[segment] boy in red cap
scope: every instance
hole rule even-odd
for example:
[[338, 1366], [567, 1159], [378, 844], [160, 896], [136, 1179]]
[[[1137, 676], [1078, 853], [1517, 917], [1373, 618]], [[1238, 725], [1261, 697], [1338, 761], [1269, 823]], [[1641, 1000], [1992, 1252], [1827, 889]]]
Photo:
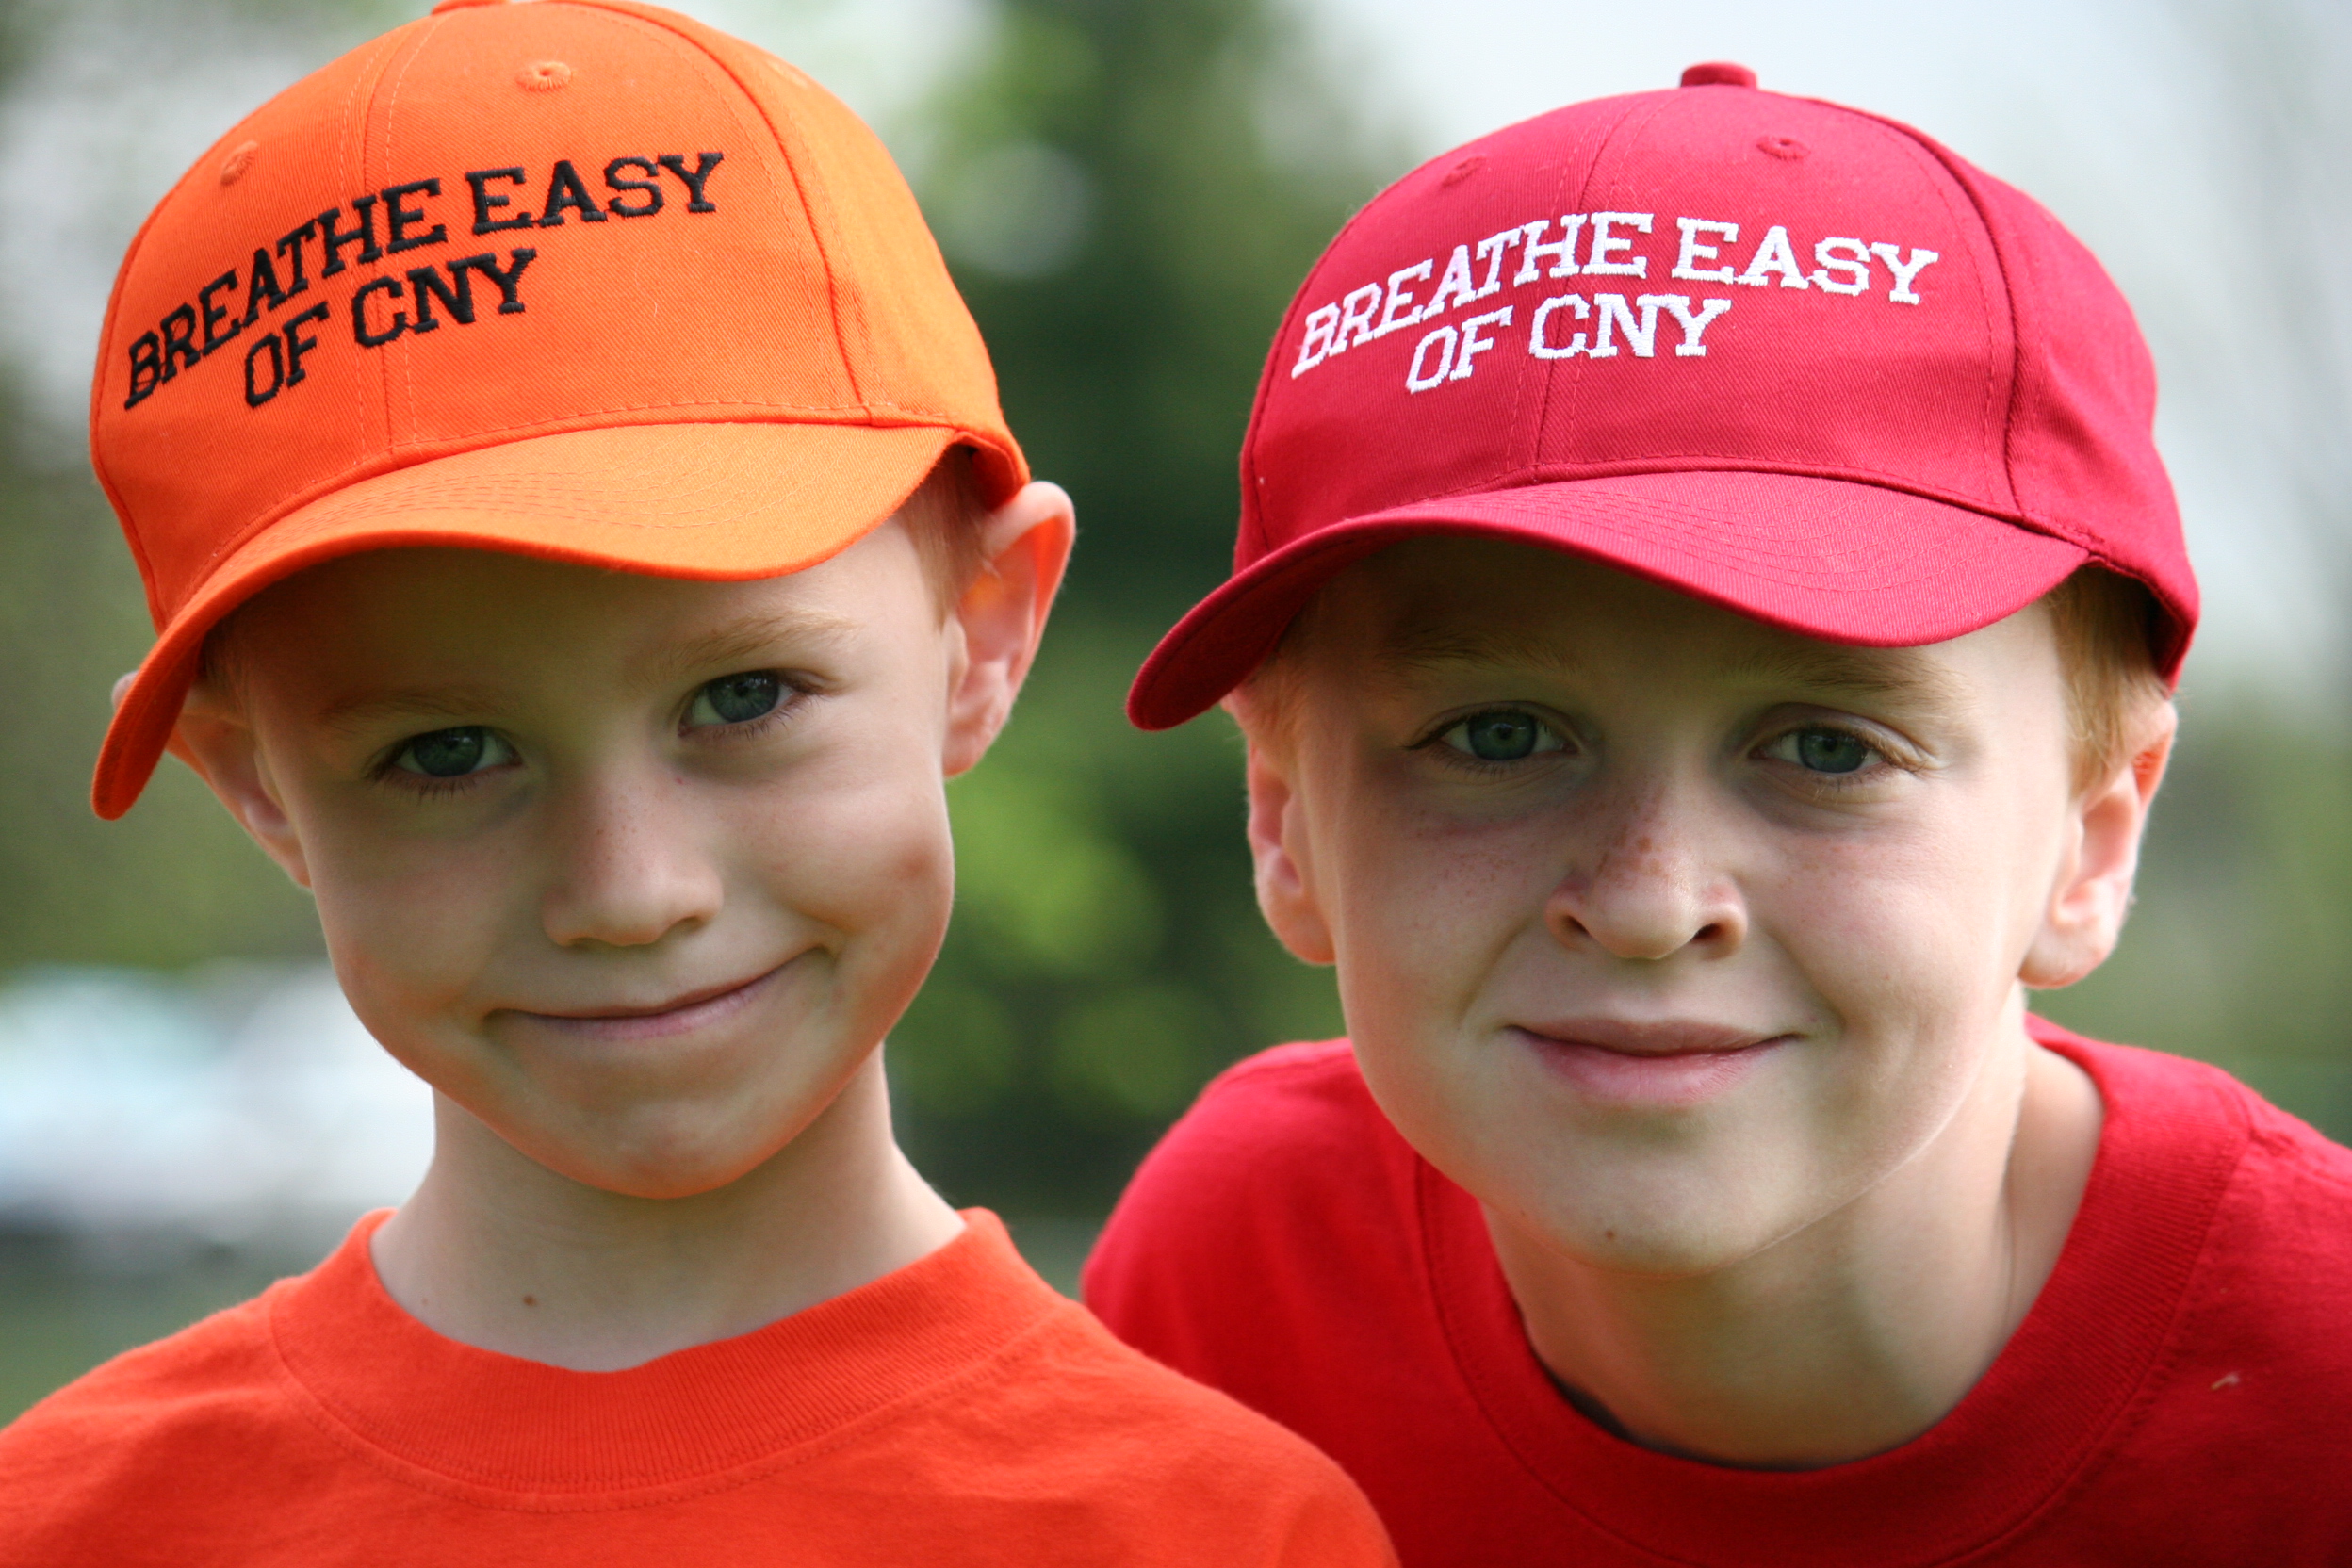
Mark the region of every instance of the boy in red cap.
[[1761, 92], [1740, 67], [1707, 66], [1672, 90], [1572, 106], [1436, 158], [1371, 203], [1316, 265], [1274, 345], [1246, 445], [1236, 570], [1154, 652], [1130, 699], [1137, 723], [1165, 727], [1225, 698], [1249, 738], [1250, 839], [1266, 918], [1299, 958], [1333, 965], [1352, 1039], [1272, 1050], [1225, 1073], [1144, 1165], [1087, 1269], [1087, 1298], [1127, 1339], [1317, 1441], [1367, 1488], [1409, 1564], [2340, 1562], [2352, 1557], [2352, 1156], [2207, 1066], [2079, 1038], [2027, 1014], [2026, 992], [2079, 980], [2113, 949], [2176, 720], [2168, 696], [2197, 616], [2197, 593], [2151, 430], [2153, 373], [2129, 310], [2094, 260], [2039, 206], [1910, 130], [1846, 108]]
[[994, 1216], [945, 1205], [893, 1144], [878, 1047], [929, 968], [950, 910], [953, 866], [941, 782], [981, 759], [1027, 670], [1073, 537], [1068, 498], [1032, 482], [998, 409], [988, 359], [900, 177], [865, 126], [789, 65], [671, 13], [617, 0], [446, 4], [265, 105], [203, 156], [140, 231], [115, 287], [93, 395], [93, 456], [146, 576], [160, 640], [122, 688], [95, 781], [102, 814], [127, 809], [168, 743], [188, 760], [267, 852], [316, 896], [335, 969], [360, 1018], [436, 1091], [437, 1150], [422, 1186], [397, 1213], [368, 1217], [317, 1271], [91, 1373], [0, 1432], [0, 1561], [13, 1563], [702, 1562], [1376, 1564], [1392, 1560], [1370, 1507], [1334, 1465], [1276, 1425], [1131, 1351], [1024, 1267]]

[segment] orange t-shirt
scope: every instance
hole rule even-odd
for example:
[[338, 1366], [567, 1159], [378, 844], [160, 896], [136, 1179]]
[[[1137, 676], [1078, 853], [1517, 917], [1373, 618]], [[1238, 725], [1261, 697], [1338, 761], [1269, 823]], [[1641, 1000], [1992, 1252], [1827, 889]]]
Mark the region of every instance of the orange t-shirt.
[[91, 1372], [0, 1430], [0, 1563], [212, 1564], [967, 1564], [1372, 1565], [1395, 1561], [1371, 1508], [1332, 1462], [1269, 1421], [1126, 1348], [1027, 1268], [994, 1215], [971, 1210], [964, 1234], [905, 1269], [745, 1335], [611, 1373], [580, 1373], [473, 1348], [429, 1331], [384, 1293], [369, 1258], [372, 1215], [317, 1270]]

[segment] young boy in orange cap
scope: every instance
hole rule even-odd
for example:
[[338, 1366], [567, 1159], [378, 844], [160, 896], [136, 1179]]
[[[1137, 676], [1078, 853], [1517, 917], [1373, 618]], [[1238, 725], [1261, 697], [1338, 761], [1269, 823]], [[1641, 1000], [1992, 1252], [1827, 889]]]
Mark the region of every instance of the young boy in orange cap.
[[1678, 89], [1572, 106], [1440, 156], [1373, 201], [1321, 258], [1275, 344], [1247, 441], [1236, 571], [1153, 654], [1130, 710], [1157, 728], [1227, 699], [1249, 739], [1250, 838], [1266, 917], [1299, 958], [1334, 965], [1351, 1040], [1280, 1048], [1224, 1074], [1144, 1165], [1088, 1266], [1087, 1298], [1123, 1336], [1315, 1440], [1367, 1488], [1409, 1565], [2308, 1563], [2352, 1561], [2352, 1156], [2207, 1066], [2079, 1038], [2027, 1014], [2027, 992], [2079, 980], [2114, 948], [2176, 719], [2168, 695], [2197, 617], [2197, 593], [2151, 430], [2153, 373], [2129, 310], [2092, 257], [2032, 201], [1903, 126], [1757, 89], [1740, 67], [1706, 66]]
[[336, 973], [370, 1031], [435, 1089], [437, 1149], [421, 1188], [304, 1277], [91, 1373], [0, 1433], [0, 1560], [9, 1563], [701, 1562], [1379, 1564], [1390, 1557], [1369, 1506], [1331, 1463], [1269, 1422], [1127, 1349], [1024, 1267], [993, 1216], [948, 1208], [892, 1142], [879, 1046], [931, 964], [950, 910], [953, 866], [941, 779], [974, 765], [1006, 718], [1073, 538], [1068, 498], [1026, 477], [980, 342], [898, 173], [866, 128], [791, 66], [671, 13], [617, 0], [449, 4], [298, 83], [231, 132], [169, 193], [134, 243], [108, 310], [93, 401], [94, 458], [146, 577], [160, 640], [122, 689], [94, 786], [102, 815], [128, 808], [168, 743], [192, 763], [267, 853], [315, 894]]

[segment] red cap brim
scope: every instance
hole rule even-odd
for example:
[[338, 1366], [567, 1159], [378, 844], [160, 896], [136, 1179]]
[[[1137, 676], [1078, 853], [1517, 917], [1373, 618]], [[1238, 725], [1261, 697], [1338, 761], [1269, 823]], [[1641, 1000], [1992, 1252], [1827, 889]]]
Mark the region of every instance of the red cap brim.
[[1394, 508], [1323, 528], [1258, 560], [1197, 606], [1161, 641], [1137, 676], [1127, 701], [1130, 719], [1143, 729], [1171, 728], [1214, 706], [1255, 669], [1323, 583], [1350, 563], [1407, 538], [1440, 534], [1525, 543], [1587, 557], [1777, 627], [1834, 643], [1911, 647], [1955, 638], [2009, 615], [2050, 591], [2091, 558], [2079, 547], [2000, 518], [1914, 494], [1865, 483], [1775, 473], [1707, 471], [1631, 475], [1486, 491]]

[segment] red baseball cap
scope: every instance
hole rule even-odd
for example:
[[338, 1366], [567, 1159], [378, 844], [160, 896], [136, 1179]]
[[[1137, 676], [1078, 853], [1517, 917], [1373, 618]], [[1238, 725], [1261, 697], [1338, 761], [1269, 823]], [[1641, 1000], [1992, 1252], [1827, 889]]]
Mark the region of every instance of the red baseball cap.
[[92, 460], [139, 559], [159, 640], [124, 691], [97, 764], [92, 804], [106, 818], [129, 808], [171, 738], [209, 629], [262, 587], [322, 560], [391, 546], [458, 545], [686, 578], [747, 579], [797, 571], [837, 553], [889, 516], [952, 446], [970, 448], [983, 492], [1001, 503], [1028, 475], [1001, 413], [988, 354], [904, 181], [868, 127], [805, 75], [770, 55], [668, 11], [623, 0], [444, 0], [433, 14], [376, 40], [298, 83], [227, 133], [166, 195], [130, 247], [103, 329], [92, 402]]
[[1242, 512], [1233, 576], [1168, 632], [1135, 678], [1128, 713], [1143, 728], [1165, 728], [1199, 714], [1249, 676], [1323, 582], [1347, 564], [1408, 536], [1446, 534], [1511, 540], [1575, 552], [1805, 635], [1859, 645], [1916, 645], [1955, 637], [2017, 612], [2088, 564], [2144, 582], [2161, 609], [2152, 652], [2166, 679], [2176, 678], [2197, 616], [2197, 595], [2168, 481], [2152, 442], [2154, 368], [2128, 306], [2096, 260], [2038, 204], [1909, 128], [1838, 106], [1760, 91], [1744, 67], [1693, 66], [1679, 89], [1577, 104], [1495, 133], [1427, 163], [1380, 194], [1336, 237], [1296, 296], [1262, 378], [1241, 461]]

